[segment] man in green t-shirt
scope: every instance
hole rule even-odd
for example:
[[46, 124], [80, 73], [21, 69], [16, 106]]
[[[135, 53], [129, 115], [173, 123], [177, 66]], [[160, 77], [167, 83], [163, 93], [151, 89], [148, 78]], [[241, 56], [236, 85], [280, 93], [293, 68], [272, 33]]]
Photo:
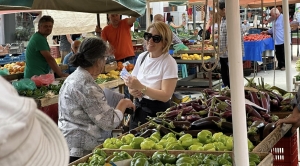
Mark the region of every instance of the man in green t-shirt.
[[37, 32], [32, 36], [26, 49], [26, 63], [24, 75], [24, 78], [30, 78], [35, 75], [40, 75], [47, 74], [49, 73], [51, 69], [60, 77], [66, 77], [69, 75], [64, 73], [63, 73], [60, 69], [55, 60], [51, 55], [50, 50], [50, 48], [47, 41], [47, 36], [51, 34], [54, 22], [53, 18], [50, 16], [44, 16], [40, 18], [38, 25], [38, 32]]

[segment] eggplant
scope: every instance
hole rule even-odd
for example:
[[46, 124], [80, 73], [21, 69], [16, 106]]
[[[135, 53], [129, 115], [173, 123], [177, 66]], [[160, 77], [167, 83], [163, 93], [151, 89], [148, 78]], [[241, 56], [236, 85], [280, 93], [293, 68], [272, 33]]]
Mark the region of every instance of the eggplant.
[[184, 130], [189, 130], [191, 127], [191, 123], [188, 121], [172, 121], [171, 123], [176, 127], [174, 128], [178, 128]]
[[268, 122], [266, 122], [262, 120], [256, 120], [258, 121], [254, 121], [250, 127], [248, 129], [248, 134], [252, 135], [255, 134], [253, 135], [258, 134], [260, 134], [260, 138], [261, 137], [263, 136], [263, 132], [264, 128], [267, 123]]
[[259, 92], [259, 93], [261, 104], [262, 107], [268, 111], [265, 113], [268, 113], [270, 108], [269, 103], [264, 93], [265, 92]]
[[251, 106], [247, 104], [245, 105], [246, 109], [246, 113], [251, 116], [258, 117], [256, 118], [262, 119], [261, 115]]
[[269, 121], [271, 117], [270, 114], [266, 113], [262, 111], [260, 111], [260, 115], [261, 114], [265, 121]]
[[270, 102], [270, 106], [273, 108], [278, 108], [279, 106], [279, 101], [276, 99], [272, 99]]
[[194, 110], [192, 106], [190, 106], [180, 109], [174, 110], [165, 114], [166, 115], [162, 116], [168, 118], [178, 116], [179, 114], [182, 115], [187, 115], [185, 114], [189, 113]]
[[206, 129], [215, 129], [217, 127], [215, 123], [214, 124], [214, 120], [216, 122], [220, 121], [221, 118], [217, 116], [213, 116], [209, 117], [203, 118], [193, 122], [191, 125], [191, 129], [193, 130]]
[[208, 129], [218, 130], [218, 126], [212, 121], [203, 121], [201, 122], [195, 123], [191, 125], [191, 130], [195, 130]]
[[222, 130], [223, 133], [223, 131], [226, 132], [231, 132], [232, 134], [233, 130], [233, 124], [230, 122], [226, 122], [221, 120], [217, 122], [213, 122]]
[[179, 117], [178, 115], [177, 118], [176, 116], [174, 120], [177, 121], [186, 121], [187, 120], [187, 116], [181, 116]]
[[192, 103], [193, 110], [194, 109], [197, 111], [201, 111], [206, 109], [208, 107], [204, 105], [200, 105], [199, 103]]
[[256, 105], [261, 106], [260, 101], [259, 103], [258, 97], [256, 92], [248, 91], [248, 95], [250, 95], [251, 101], [256, 104]]
[[165, 127], [160, 125], [158, 128], [161, 134], [161, 135], [165, 135], [172, 132], [172, 131]]
[[276, 127], [275, 123], [268, 123], [265, 127], [263, 131], [263, 138], [262, 139], [266, 138]]
[[188, 120], [186, 121], [193, 122], [197, 120], [201, 119], [200, 115], [196, 114], [191, 114], [193, 115], [189, 115], [185, 118]]
[[170, 107], [164, 112], [170, 112], [177, 109], [177, 105], [174, 105]]

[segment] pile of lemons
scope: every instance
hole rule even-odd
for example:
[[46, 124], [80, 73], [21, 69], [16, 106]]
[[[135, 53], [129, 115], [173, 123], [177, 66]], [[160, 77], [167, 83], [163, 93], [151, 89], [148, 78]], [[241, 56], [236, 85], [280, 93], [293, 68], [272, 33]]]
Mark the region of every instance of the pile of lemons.
[[[202, 58], [202, 56], [198, 54], [190, 54], [192, 55], [185, 54], [181, 54], [181, 59], [184, 60], [202, 60], [201, 56]], [[207, 60], [211, 58], [210, 56], [203, 56], [203, 60]]]
[[97, 78], [107, 79], [110, 78], [119, 79], [120, 77], [120, 71], [112, 70], [108, 73], [106, 74], [99, 74]]

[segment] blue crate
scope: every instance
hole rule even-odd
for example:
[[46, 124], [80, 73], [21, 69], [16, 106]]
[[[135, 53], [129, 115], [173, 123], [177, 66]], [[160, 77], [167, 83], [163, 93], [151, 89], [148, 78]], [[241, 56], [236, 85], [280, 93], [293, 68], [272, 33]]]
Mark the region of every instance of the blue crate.
[[9, 55], [8, 53], [4, 58], [0, 58], [0, 65], [4, 65], [12, 62], [12, 60], [10, 56]]
[[266, 70], [273, 70], [274, 68], [274, 63], [272, 62], [273, 63], [268, 63], [266, 66]]
[[25, 55], [26, 55], [24, 51], [19, 57], [20, 61], [25, 61]]
[[197, 72], [197, 67], [191, 67], [193, 68], [189, 68], [188, 71], [189, 75], [196, 74]]

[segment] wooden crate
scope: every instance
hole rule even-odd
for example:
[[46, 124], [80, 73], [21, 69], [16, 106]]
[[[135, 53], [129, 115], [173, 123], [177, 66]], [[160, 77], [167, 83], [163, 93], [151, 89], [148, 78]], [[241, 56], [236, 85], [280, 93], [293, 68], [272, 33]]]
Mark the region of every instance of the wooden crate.
[[51, 98], [49, 98], [35, 99], [35, 100], [37, 104], [38, 108], [43, 107], [50, 106], [50, 105], [58, 103], [58, 101], [59, 95], [56, 95]]
[[20, 73], [16, 74], [12, 74], [3, 76], [2, 77], [8, 81], [17, 80], [24, 78], [24, 73]]
[[[220, 155], [224, 153], [229, 153], [232, 158], [233, 156], [233, 152], [223, 151], [224, 152], [218, 151], [220, 152], [199, 151], [189, 151], [175, 150], [171, 150], [173, 151], [168, 151], [169, 154], [173, 154], [177, 156], [177, 155], [181, 153], [185, 153], [189, 155], [192, 155], [198, 153], [209, 154]], [[112, 155], [115, 152], [125, 151], [132, 156], [133, 156], [135, 152], [141, 152], [145, 154], [149, 157], [153, 155], [157, 150], [139, 150], [133, 149], [135, 150], [104, 150], [108, 156]], [[273, 165], [273, 155], [270, 153], [254, 153], [260, 156], [261, 162], [258, 166], [269, 166]], [[69, 166], [77, 165], [77, 164], [86, 162], [91, 155], [92, 157], [92, 154], [89, 154], [69, 164]], [[128, 166], [130, 165], [125, 165], [131, 162], [126, 162], [126, 164], [123, 165], [123, 164], [119, 166]]]
[[102, 89], [106, 88], [110, 88], [108, 89], [119, 87], [119, 91], [120, 93], [124, 93], [124, 88], [125, 84], [123, 80], [120, 78], [116, 80], [114, 80], [100, 84], [98, 84]]

